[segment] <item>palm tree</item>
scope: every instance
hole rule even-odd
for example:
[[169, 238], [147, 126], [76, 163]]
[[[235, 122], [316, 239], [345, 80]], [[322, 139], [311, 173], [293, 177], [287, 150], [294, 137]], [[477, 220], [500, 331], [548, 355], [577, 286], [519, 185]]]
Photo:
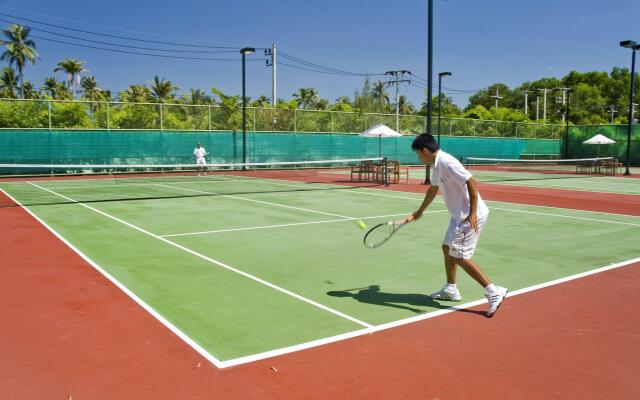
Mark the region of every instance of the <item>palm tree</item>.
[[376, 81], [373, 85], [372, 91], [372, 95], [373, 103], [380, 106], [384, 107], [388, 105], [390, 101], [389, 96], [385, 91], [385, 87], [384, 83], [380, 81]]
[[261, 95], [259, 98], [251, 102], [250, 105], [251, 107], [266, 108], [270, 107], [271, 104], [269, 99], [264, 95]]
[[190, 89], [190, 93], [183, 98], [183, 103], [191, 105], [202, 105], [210, 103], [210, 98], [206, 94], [204, 90], [198, 89]]
[[218, 97], [219, 101], [220, 109], [223, 115], [223, 120], [226, 121], [227, 128], [235, 129], [240, 127], [241, 117], [241, 95], [232, 96], [226, 95], [218, 89], [214, 87], [211, 91]]
[[148, 102], [151, 95], [149, 89], [144, 85], [136, 84], [132, 84], [134, 85], [130, 85], [128, 89], [120, 94], [120, 99], [125, 102], [137, 102], [141, 103]]
[[5, 98], [16, 98], [17, 89], [18, 85], [18, 80], [14, 70], [10, 67], [4, 67], [0, 75], [0, 97]]
[[167, 100], [173, 98], [176, 90], [179, 88], [171, 82], [163, 78], [161, 79], [156, 75], [151, 83], [151, 97], [155, 99], [158, 102], [163, 103]]
[[297, 92], [292, 95], [296, 100], [299, 107], [305, 109], [310, 109], [314, 107], [312, 106], [319, 101], [318, 93], [315, 88], [300, 88]]
[[80, 73], [88, 71], [83, 68], [83, 66], [86, 62], [76, 59], [64, 58], [66, 59], [58, 63], [56, 68], [52, 71], [57, 72], [62, 71], [67, 74], [67, 81], [68, 87], [73, 95], [75, 94], [74, 85], [74, 81], [79, 81]]
[[351, 106], [352, 104], [350, 97], [346, 96], [340, 96], [340, 97], [336, 99], [336, 103], [333, 104], [346, 104]]
[[32, 83], [29, 81], [24, 81], [21, 88], [23, 98], [26, 99], [40, 99], [40, 93], [34, 88]]
[[83, 90], [83, 98], [90, 101], [102, 101], [104, 98], [102, 89], [99, 87], [97, 82], [94, 76], [87, 77], [82, 77], [80, 84]]
[[[2, 30], [2, 34], [5, 36], [6, 40], [0, 40], [0, 45], [6, 46], [7, 50], [0, 56], [0, 60], [8, 60], [11, 67], [14, 63], [17, 67], [21, 90], [23, 85], [23, 72], [27, 61], [35, 65], [35, 59], [39, 56], [35, 50], [36, 46], [34, 41], [28, 38], [31, 29], [22, 25], [12, 24], [6, 30]], [[21, 94], [24, 98], [24, 93]]]
[[404, 115], [408, 115], [416, 113], [415, 112], [415, 107], [408, 100], [405, 95], [401, 95], [400, 94], [398, 103], [399, 107], [399, 113]]
[[90, 76], [88, 77], [83, 77], [80, 84], [83, 90], [83, 97], [84, 99], [92, 102], [89, 107], [92, 112], [96, 111], [99, 105], [95, 103], [105, 101], [105, 95], [103, 91], [99, 86], [94, 76]]
[[44, 82], [43, 91], [48, 93], [53, 99], [59, 100], [68, 99], [73, 99], [72, 95], [69, 91], [66, 86], [63, 82], [59, 81], [54, 77], [47, 77]]

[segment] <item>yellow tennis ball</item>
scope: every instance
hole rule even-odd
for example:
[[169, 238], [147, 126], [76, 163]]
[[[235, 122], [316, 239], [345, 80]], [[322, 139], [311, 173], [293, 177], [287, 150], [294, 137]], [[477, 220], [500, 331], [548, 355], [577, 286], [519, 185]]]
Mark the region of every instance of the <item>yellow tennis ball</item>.
[[357, 223], [360, 228], [360, 229], [365, 230], [367, 229], [367, 227], [365, 223], [362, 220], [358, 220]]

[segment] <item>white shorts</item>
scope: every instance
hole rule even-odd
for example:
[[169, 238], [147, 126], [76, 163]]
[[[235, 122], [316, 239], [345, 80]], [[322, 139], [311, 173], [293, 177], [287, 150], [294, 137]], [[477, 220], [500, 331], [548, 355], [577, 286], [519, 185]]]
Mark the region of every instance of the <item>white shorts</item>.
[[204, 157], [200, 158], [196, 158], [196, 164], [199, 165], [206, 165], [206, 161]]
[[471, 259], [477, 245], [479, 237], [488, 218], [488, 214], [477, 221], [478, 230], [477, 232], [473, 229], [468, 221], [452, 218], [444, 239], [443, 244], [449, 246], [449, 255], [455, 258], [464, 259]]

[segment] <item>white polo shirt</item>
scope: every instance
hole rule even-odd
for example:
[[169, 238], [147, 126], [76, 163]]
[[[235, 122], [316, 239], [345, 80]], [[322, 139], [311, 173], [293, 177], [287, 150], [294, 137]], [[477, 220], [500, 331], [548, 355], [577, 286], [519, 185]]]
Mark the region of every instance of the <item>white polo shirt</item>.
[[206, 155], [206, 150], [202, 147], [198, 148], [195, 148], [194, 151], [194, 155], [197, 159], [204, 158]]
[[[452, 218], [459, 220], [463, 220], [467, 218], [470, 210], [470, 200], [466, 182], [472, 177], [471, 173], [465, 169], [463, 165], [453, 156], [439, 149], [436, 156], [433, 173], [431, 177], [432, 185], [438, 186], [446, 206]], [[480, 219], [488, 215], [489, 211], [485, 203], [478, 193], [477, 218]]]

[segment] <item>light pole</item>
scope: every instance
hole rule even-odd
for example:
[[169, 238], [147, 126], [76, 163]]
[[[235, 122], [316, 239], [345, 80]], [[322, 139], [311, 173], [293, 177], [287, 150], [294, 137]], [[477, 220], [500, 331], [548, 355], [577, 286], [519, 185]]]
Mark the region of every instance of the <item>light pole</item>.
[[627, 139], [626, 162], [626, 169], [624, 175], [631, 175], [630, 170], [630, 151], [633, 117], [634, 84], [635, 66], [635, 56], [636, 50], [640, 50], [640, 46], [634, 41], [630, 40], [620, 41], [620, 46], [624, 48], [630, 48], [632, 51], [631, 78], [629, 99], [628, 130]]
[[[246, 79], [246, 56], [255, 53], [255, 48], [246, 47], [239, 50], [242, 55], [242, 134], [243, 152], [242, 150], [243, 158], [243, 164], [247, 163], [246, 162], [246, 87], [245, 83]], [[246, 169], [246, 166], [243, 166], [243, 169]]]
[[440, 145], [441, 123], [441, 116], [442, 112], [441, 105], [441, 95], [442, 81], [442, 77], [446, 76], [450, 76], [453, 74], [450, 72], [442, 72], [438, 74], [438, 118], [437, 139], [438, 145]]
[[[432, 84], [433, 62], [433, 0], [428, 0], [428, 46], [427, 53], [428, 53], [427, 68], [427, 132], [425, 133], [432, 134]], [[425, 179], [423, 184], [430, 184], [430, 166], [426, 164], [425, 171]]]

